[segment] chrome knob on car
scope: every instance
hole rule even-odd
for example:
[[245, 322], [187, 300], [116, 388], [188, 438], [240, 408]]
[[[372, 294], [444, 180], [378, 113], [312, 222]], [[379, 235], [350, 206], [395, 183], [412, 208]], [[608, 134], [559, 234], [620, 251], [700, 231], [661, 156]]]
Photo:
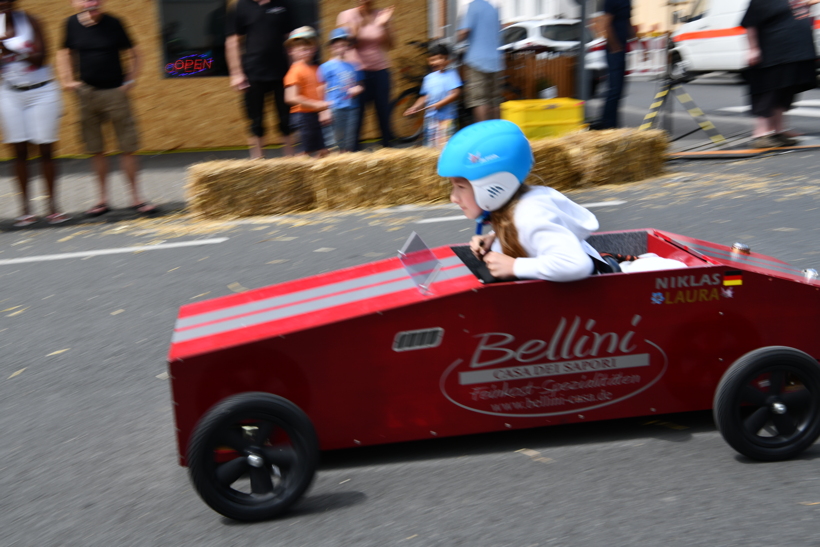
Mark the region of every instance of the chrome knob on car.
[[781, 415], [786, 413], [787, 409], [786, 405], [782, 403], [778, 402], [772, 404], [771, 410], [776, 414]]
[[808, 268], [803, 270], [803, 273], [806, 280], [813, 280], [818, 278], [818, 271], [812, 268]]
[[258, 468], [263, 467], [264, 461], [262, 457], [256, 454], [249, 454], [247, 457], [248, 464], [254, 467]]
[[732, 245], [731, 250], [734, 253], [748, 255], [752, 252], [751, 251], [750, 246], [742, 243], [737, 242]]

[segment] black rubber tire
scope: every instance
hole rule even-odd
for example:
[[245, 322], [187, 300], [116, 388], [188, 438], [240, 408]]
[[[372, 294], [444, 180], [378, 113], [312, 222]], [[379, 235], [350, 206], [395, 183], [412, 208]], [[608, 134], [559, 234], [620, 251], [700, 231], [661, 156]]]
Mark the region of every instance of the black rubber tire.
[[[229, 518], [241, 521], [255, 521], [266, 520], [280, 515], [302, 496], [312, 482], [319, 460], [319, 444], [313, 425], [305, 413], [290, 401], [268, 393], [248, 392], [227, 398], [210, 409], [200, 420], [193, 431], [188, 447], [187, 461], [192, 482], [203, 501], [215, 511]], [[240, 483], [247, 478], [248, 484], [243, 492]], [[233, 453], [236, 457], [227, 459]], [[251, 453], [259, 458], [249, 457]]]
[[393, 133], [393, 140], [397, 143], [409, 143], [417, 141], [422, 135], [424, 114], [423, 112], [407, 117], [403, 116], [404, 112], [418, 100], [420, 91], [420, 87], [415, 87], [404, 90], [391, 104], [391, 125]]
[[738, 452], [752, 459], [763, 461], [779, 461], [794, 457], [812, 445], [820, 434], [820, 364], [808, 354], [789, 347], [772, 346], [754, 350], [739, 358], [724, 374], [716, 390], [713, 409], [715, 423], [726, 442]]

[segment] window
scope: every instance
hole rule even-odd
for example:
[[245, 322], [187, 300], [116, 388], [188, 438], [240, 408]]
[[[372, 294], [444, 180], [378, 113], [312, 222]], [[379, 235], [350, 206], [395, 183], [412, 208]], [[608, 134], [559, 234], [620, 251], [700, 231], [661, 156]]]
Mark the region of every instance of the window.
[[540, 28], [542, 36], [550, 40], [557, 41], [578, 41], [581, 33], [581, 24], [579, 23], [569, 25], [542, 25]]
[[511, 44], [527, 38], [527, 32], [525, 28], [519, 27], [511, 27], [503, 31], [503, 41], [504, 45]]
[[228, 71], [225, 56], [225, 36], [226, 0], [161, 0], [162, 34], [161, 36], [164, 56], [164, 65], [163, 70], [166, 77], [175, 77], [228, 76]]
[[698, 0], [693, 7], [690, 15], [687, 22], [695, 21], [701, 19], [705, 15], [709, 8], [709, 0]]

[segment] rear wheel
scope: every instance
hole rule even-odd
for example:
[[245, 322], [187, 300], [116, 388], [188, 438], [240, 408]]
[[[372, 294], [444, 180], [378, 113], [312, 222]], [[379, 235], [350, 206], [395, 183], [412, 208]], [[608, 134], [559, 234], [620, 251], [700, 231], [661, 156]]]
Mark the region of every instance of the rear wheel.
[[420, 90], [419, 86], [405, 90], [395, 99], [391, 105], [391, 124], [395, 140], [400, 143], [407, 143], [417, 141], [421, 136], [423, 128], [424, 112], [422, 112], [408, 116], [404, 116], [404, 112], [414, 104], [419, 97]]
[[297, 406], [283, 398], [271, 394], [251, 392], [237, 395], [220, 402], [205, 414], [194, 429], [189, 445], [187, 457], [191, 479], [197, 491], [205, 503], [222, 515], [239, 521], [257, 521], [273, 518], [288, 509], [308, 488], [315, 474], [319, 456], [318, 441], [310, 420]]
[[820, 366], [814, 358], [800, 351], [785, 347], [767, 347], [750, 352], [739, 359], [728, 369], [719, 383], [714, 400], [714, 416], [716, 424], [727, 443], [743, 455], [756, 460], [774, 461], [792, 458], [810, 446], [820, 436]]

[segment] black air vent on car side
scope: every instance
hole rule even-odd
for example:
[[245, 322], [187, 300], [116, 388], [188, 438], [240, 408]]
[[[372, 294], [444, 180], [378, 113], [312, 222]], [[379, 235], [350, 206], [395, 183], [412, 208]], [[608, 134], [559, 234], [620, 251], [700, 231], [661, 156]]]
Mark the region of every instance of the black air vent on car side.
[[444, 332], [443, 328], [432, 328], [420, 330], [400, 332], [395, 336], [393, 344], [393, 350], [397, 352], [430, 348], [439, 346], [442, 340]]

